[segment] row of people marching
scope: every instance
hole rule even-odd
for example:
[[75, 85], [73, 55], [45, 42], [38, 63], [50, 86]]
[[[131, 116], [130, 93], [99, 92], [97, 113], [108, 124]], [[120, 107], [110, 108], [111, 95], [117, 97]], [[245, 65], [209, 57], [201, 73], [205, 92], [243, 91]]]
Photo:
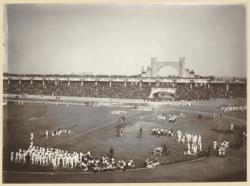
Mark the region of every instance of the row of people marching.
[[[167, 118], [164, 112], [163, 114], [159, 115], [156, 116], [156, 119], [163, 120], [167, 120]], [[168, 122], [175, 122], [177, 118], [177, 115], [171, 115], [168, 120], [170, 121]]]
[[[47, 130], [45, 130], [45, 135], [47, 139], [50, 137], [61, 136], [59, 135], [66, 134], [71, 134], [71, 130], [70, 129], [62, 128], [58, 128], [60, 129], [56, 129], [54, 130], [52, 129], [51, 131]], [[32, 131], [30, 134], [30, 140], [33, 141], [34, 139], [34, 134]]]
[[166, 120], [167, 118], [164, 112], [162, 115], [158, 115], [157, 114], [156, 119], [162, 120]]
[[223, 106], [221, 107], [221, 111], [226, 112], [230, 112], [239, 111], [243, 112], [243, 111], [247, 110], [247, 106], [233, 106], [229, 105], [227, 106]]
[[153, 160], [148, 160], [150, 159], [146, 158], [144, 164], [145, 167], [151, 169], [155, 168], [157, 166], [161, 165], [160, 160], [156, 158], [153, 162]]
[[172, 128], [168, 129], [153, 128], [152, 131], [151, 135], [152, 133], [152, 135], [163, 136], [168, 136], [166, 135], [170, 136], [173, 136], [173, 129]]
[[229, 148], [229, 141], [225, 140], [223, 140], [219, 145], [217, 141], [213, 141], [213, 151], [217, 153], [216, 154], [219, 156], [223, 156], [224, 157], [226, 153], [226, 152]]
[[48, 138], [50, 136], [54, 137], [55, 136], [59, 136], [63, 134], [71, 134], [71, 130], [68, 128], [69, 129], [65, 128], [61, 128], [57, 129], [53, 130], [53, 129], [50, 131], [46, 130], [45, 132], [45, 136]]
[[88, 171], [94, 171], [92, 172], [101, 171], [125, 170], [128, 168], [134, 168], [135, 166], [133, 159], [128, 161], [122, 160], [115, 160], [115, 158], [106, 156], [95, 157], [91, 155], [89, 151], [85, 154], [81, 152], [68, 152], [67, 150], [63, 150], [55, 148], [49, 148], [34, 146], [30, 145], [27, 150], [21, 149], [17, 152], [11, 152], [10, 157], [10, 161], [13, 163], [24, 164], [29, 165], [29, 164], [46, 167], [53, 167], [53, 169], [62, 168], [67, 168], [74, 169], [72, 168], [80, 169], [85, 172]]
[[177, 115], [173, 115], [169, 118], [169, 122], [175, 122], [177, 118]]

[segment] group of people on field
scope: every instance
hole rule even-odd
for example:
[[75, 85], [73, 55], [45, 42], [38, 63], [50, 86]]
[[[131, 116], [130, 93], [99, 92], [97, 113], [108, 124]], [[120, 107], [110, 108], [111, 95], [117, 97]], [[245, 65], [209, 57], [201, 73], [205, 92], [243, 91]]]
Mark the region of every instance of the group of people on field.
[[227, 151], [229, 148], [229, 141], [225, 140], [224, 140], [221, 142], [213, 141], [213, 153], [214, 151], [216, 155], [223, 157], [225, 156]]
[[98, 172], [103, 172], [117, 170], [125, 170], [129, 168], [134, 168], [135, 164], [133, 160], [116, 160], [112, 155], [112, 157], [108, 155], [94, 156], [89, 151], [85, 153], [81, 152], [75, 152], [77, 151], [69, 152], [69, 151], [51, 147], [49, 148], [39, 146], [35, 146], [31, 144], [28, 149], [19, 149], [19, 151], [10, 153], [10, 159], [11, 163], [13, 163], [29, 165], [29, 164], [44, 167], [51, 167], [54, 169], [62, 168], [67, 169], [80, 169], [85, 172], [89, 171]]
[[247, 106], [238, 106], [229, 105], [225, 106], [221, 106], [221, 111], [226, 112], [232, 112], [241, 111], [242, 112], [247, 110]]
[[185, 155], [195, 155], [199, 152], [202, 152], [202, 139], [201, 134], [197, 134], [189, 132], [185, 132], [185, 133], [180, 130], [178, 130], [177, 133], [177, 139], [178, 143], [183, 143], [187, 145], [187, 151], [184, 152]]
[[[45, 132], [41, 135], [44, 136], [46, 137], [47, 140], [49, 137], [54, 137], [59, 136], [65, 134], [71, 134], [71, 129], [67, 128], [57, 128], [59, 129], [45, 130]], [[34, 132], [31, 132], [30, 135], [30, 140], [33, 145], [34, 136]]]
[[156, 167], [157, 166], [161, 165], [161, 163], [159, 159], [157, 158], [154, 160], [149, 160], [147, 157], [144, 162], [144, 166], [147, 168], [152, 169]]
[[153, 128], [151, 133], [152, 135], [161, 136], [171, 136], [172, 137], [174, 135], [173, 130], [172, 128], [168, 129]]
[[51, 136], [52, 137], [59, 136], [63, 134], [71, 134], [71, 130], [68, 128], [59, 128], [57, 129], [52, 129], [51, 131], [47, 130], [46, 129], [45, 134], [46, 138], [50, 137]]

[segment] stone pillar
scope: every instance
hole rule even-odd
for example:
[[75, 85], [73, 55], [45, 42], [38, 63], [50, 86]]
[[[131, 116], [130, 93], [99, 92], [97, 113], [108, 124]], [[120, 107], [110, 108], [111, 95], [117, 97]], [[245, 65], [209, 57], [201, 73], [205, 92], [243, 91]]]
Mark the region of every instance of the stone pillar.
[[95, 81], [95, 86], [97, 86], [97, 81]]
[[83, 81], [81, 81], [81, 87], [83, 87]]
[[112, 81], [109, 82], [109, 87], [112, 87]]
[[21, 79], [19, 79], [19, 85], [21, 85]]
[[179, 66], [180, 64], [179, 69], [179, 77], [183, 77], [183, 72], [185, 68], [185, 57], [179, 57]]
[[10, 79], [8, 79], [8, 86], [10, 83]]
[[57, 80], [54, 80], [55, 85], [57, 85]]
[[156, 77], [157, 76], [157, 72], [156, 69], [157, 71], [156, 66], [157, 62], [157, 58], [153, 57], [151, 59], [151, 77]]
[[139, 82], [140, 85], [140, 89], [142, 86], [142, 82], [140, 80], [140, 84]]
[[210, 89], [210, 83], [208, 83], [208, 89]]
[[126, 86], [126, 81], [125, 79], [124, 86], [125, 88]]
[[192, 83], [190, 83], [190, 89], [192, 89]]
[[43, 87], [45, 84], [45, 82], [43, 78]]
[[227, 82], [226, 86], [226, 90], [228, 93], [229, 89], [229, 84]]
[[30, 82], [31, 86], [33, 84], [33, 80], [31, 80]]

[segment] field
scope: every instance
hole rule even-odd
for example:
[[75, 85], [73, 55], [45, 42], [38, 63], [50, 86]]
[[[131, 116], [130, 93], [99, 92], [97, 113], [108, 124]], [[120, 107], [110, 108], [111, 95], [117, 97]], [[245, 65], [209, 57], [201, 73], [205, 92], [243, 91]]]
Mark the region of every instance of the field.
[[[156, 112], [149, 111], [135, 110], [131, 108], [113, 107], [92, 107], [77, 105], [66, 105], [45, 104], [20, 104], [8, 103], [3, 109], [3, 130], [4, 134], [3, 139], [3, 178], [4, 182], [42, 182], [46, 183], [53, 182], [169, 182], [212, 181], [242, 181], [246, 180], [246, 147], [245, 142], [240, 148], [236, 148], [236, 140], [237, 134], [224, 131], [228, 129], [231, 122], [241, 126], [246, 125], [245, 112], [236, 114], [223, 114], [222, 119], [216, 120], [213, 119], [213, 111], [218, 112], [218, 103], [207, 106], [196, 105], [189, 108], [168, 106], [157, 107]], [[83, 173], [78, 170], [67, 170], [61, 169], [55, 170], [33, 166], [27, 167], [9, 162], [9, 155], [11, 151], [18, 151], [19, 147], [24, 149], [29, 146], [30, 131], [34, 131], [34, 145], [46, 147], [56, 147], [65, 150], [72, 151], [85, 152], [89, 151], [94, 155], [108, 154], [110, 148], [114, 149], [116, 159], [123, 159], [127, 160], [132, 159], [136, 162], [136, 169], [124, 172], [102, 173], [98, 174], [90, 173]], [[230, 141], [231, 147], [225, 158], [218, 157], [213, 155], [208, 157], [186, 156], [182, 153], [186, 150], [187, 146], [177, 142], [176, 131], [179, 130], [201, 134], [204, 152], [212, 145], [212, 140], [217, 140], [221, 141], [225, 139]], [[44, 136], [44, 131], [58, 128], [71, 128], [72, 133], [69, 135], [62, 135], [47, 139]], [[122, 138], [115, 135], [119, 124], [120, 115], [110, 113], [115, 110], [127, 111]], [[142, 168], [145, 158], [154, 159], [158, 157], [165, 165], [152, 170]], [[151, 134], [152, 127], [174, 129], [174, 137], [163, 136], [159, 137]], [[159, 157], [152, 154], [153, 149], [166, 143], [171, 149], [170, 155]], [[155, 119], [155, 114], [160, 115], [164, 113], [168, 115], [176, 114], [178, 117], [175, 123], [170, 123], [166, 121]], [[138, 138], [137, 134], [141, 126], [143, 130], [142, 138]], [[65, 179], [58, 179], [63, 175]], [[183, 112], [183, 116], [179, 115]]]

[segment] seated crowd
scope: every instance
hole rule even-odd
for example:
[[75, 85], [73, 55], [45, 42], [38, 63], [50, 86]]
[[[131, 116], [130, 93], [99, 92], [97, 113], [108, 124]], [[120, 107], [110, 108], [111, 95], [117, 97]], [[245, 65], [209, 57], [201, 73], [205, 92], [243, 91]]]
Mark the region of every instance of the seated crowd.
[[176, 93], [175, 96], [175, 100], [207, 100], [213, 98], [231, 98], [246, 97], [246, 86], [242, 84], [236, 85], [229, 84], [229, 89], [227, 92], [226, 84], [210, 84], [210, 87], [206, 86], [194, 86], [191, 88], [189, 84], [185, 84], [187, 85], [177, 85]]
[[161, 165], [160, 160], [156, 158], [155, 160], [150, 160], [147, 158], [146, 157], [144, 164], [145, 167], [151, 169], [155, 168], [157, 166]]
[[[108, 98], [131, 99], [148, 99], [151, 92], [151, 88], [157, 87], [155, 83], [150, 83], [143, 82], [140, 87], [140, 82], [127, 82], [125, 87], [125, 82], [111, 82], [111, 84], [108, 82], [102, 82], [98, 81], [94, 82], [86, 81], [82, 82], [78, 81], [67, 82], [69, 81], [39, 80], [21, 80], [23, 81], [15, 80], [4, 80], [3, 84], [3, 88], [4, 94], [34, 95], [55, 96], [65, 96], [88, 97]], [[175, 84], [176, 92], [173, 96], [174, 100], [178, 101], [181, 100], [207, 100], [213, 98], [229, 98], [246, 97], [246, 84], [230, 84], [228, 90], [225, 83], [223, 84], [210, 84], [210, 88], [208, 85], [196, 85], [186, 84]], [[160, 85], [159, 87], [170, 87], [166, 82], [164, 85]]]

